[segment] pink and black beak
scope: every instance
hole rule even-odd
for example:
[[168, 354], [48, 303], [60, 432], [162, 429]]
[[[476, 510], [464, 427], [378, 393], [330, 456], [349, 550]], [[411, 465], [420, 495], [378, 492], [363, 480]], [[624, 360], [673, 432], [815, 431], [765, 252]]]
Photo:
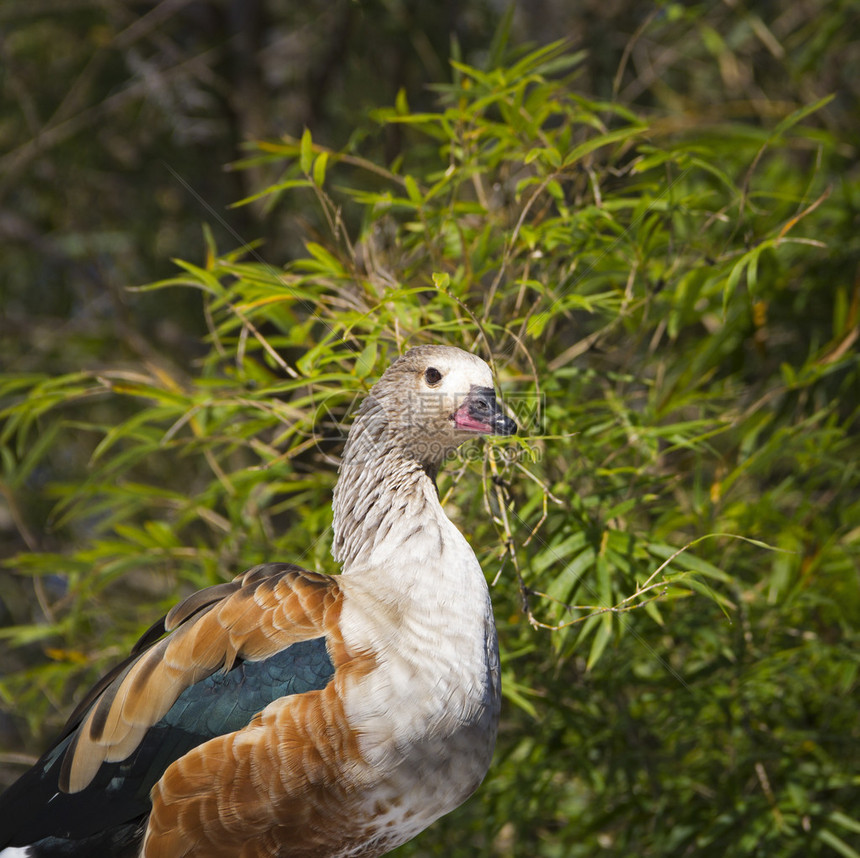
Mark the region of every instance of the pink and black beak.
[[517, 432], [517, 426], [515, 422], [504, 414], [498, 405], [493, 388], [473, 386], [463, 403], [453, 416], [455, 426], [458, 430], [483, 434], [512, 435]]

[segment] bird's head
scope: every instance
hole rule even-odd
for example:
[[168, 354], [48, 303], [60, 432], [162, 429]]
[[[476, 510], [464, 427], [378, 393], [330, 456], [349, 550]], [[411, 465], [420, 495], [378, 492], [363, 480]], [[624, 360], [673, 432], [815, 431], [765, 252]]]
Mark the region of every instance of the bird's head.
[[504, 414], [496, 399], [491, 371], [488, 365], [478, 357], [455, 347], [428, 345], [412, 348], [393, 363], [374, 386], [361, 410], [368, 417], [375, 415], [381, 426], [385, 426], [385, 438], [400, 448], [405, 456], [417, 460], [426, 467], [435, 470], [447, 456], [468, 439], [480, 434], [512, 435], [518, 430], [515, 422]]

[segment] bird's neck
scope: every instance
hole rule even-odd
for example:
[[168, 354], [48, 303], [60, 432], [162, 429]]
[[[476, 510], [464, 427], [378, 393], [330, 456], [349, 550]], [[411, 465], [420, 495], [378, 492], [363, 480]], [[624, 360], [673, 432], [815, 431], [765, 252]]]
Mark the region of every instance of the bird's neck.
[[443, 539], [452, 527], [440, 505], [434, 479], [436, 469], [406, 455], [392, 437], [382, 413], [369, 408], [360, 413], [348, 439], [333, 500], [334, 531], [333, 556], [343, 564], [343, 573], [365, 566], [399, 566], [414, 554], [424, 551], [428, 539]]

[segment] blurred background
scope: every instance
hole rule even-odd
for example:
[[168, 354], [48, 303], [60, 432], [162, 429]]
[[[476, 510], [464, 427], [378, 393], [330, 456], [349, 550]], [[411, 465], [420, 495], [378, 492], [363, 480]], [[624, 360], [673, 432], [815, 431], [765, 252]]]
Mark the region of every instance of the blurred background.
[[[158, 3], [6, 0], [0, 9], [0, 184], [0, 365], [6, 370], [78, 368], [102, 357], [160, 355], [181, 364], [194, 354], [202, 326], [196, 297], [181, 290], [149, 297], [131, 295], [125, 287], [155, 280], [174, 271], [171, 258], [202, 253], [201, 222], [209, 223], [219, 239], [235, 244], [263, 237], [266, 260], [278, 265], [303, 245], [303, 213], [282, 205], [274, 216], [263, 217], [261, 207], [228, 208], [271, 177], [228, 169], [251, 140], [310, 131], [336, 150], [352, 141], [365, 155], [391, 162], [402, 144], [397, 134], [370, 135], [369, 109], [392, 103], [402, 87], [414, 111], [435, 103], [431, 84], [448, 79], [452, 45], [464, 61], [481, 66], [508, 5], [488, 0], [429, 3], [383, 0], [292, 3], [287, 0], [175, 0]], [[577, 88], [595, 99], [611, 98], [660, 113], [680, 127], [722, 118], [755, 124], [784, 115], [787, 105], [811, 103], [831, 92], [837, 96], [822, 118], [849, 145], [857, 140], [860, 67], [857, 12], [851, 2], [729, 2], [699, 5], [603, 0], [532, 0], [516, 4], [510, 32], [513, 43], [542, 44], [562, 38], [587, 55], [577, 77]]]

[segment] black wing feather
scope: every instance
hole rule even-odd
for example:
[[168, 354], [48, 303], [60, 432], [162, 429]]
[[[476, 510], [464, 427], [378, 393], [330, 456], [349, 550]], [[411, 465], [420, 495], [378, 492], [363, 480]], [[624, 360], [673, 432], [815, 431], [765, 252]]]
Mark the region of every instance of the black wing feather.
[[[58, 782], [64, 752], [74, 740], [74, 728], [0, 797], [0, 845], [27, 845], [48, 838], [79, 840], [98, 836], [107, 830], [132, 826], [142, 832], [140, 822], [150, 810], [149, 792], [168, 766], [196, 746], [212, 738], [241, 729], [269, 703], [281, 697], [326, 687], [335, 671], [323, 637], [295, 643], [269, 658], [255, 662], [238, 660], [228, 672], [216, 672], [184, 690], [163, 719], [150, 728], [135, 751], [125, 761], [103, 764], [89, 786], [74, 795], [60, 791]], [[79, 853], [95, 855], [95, 841]], [[124, 663], [108, 675], [115, 676], [128, 665]], [[73, 854], [65, 850], [41, 854]]]

